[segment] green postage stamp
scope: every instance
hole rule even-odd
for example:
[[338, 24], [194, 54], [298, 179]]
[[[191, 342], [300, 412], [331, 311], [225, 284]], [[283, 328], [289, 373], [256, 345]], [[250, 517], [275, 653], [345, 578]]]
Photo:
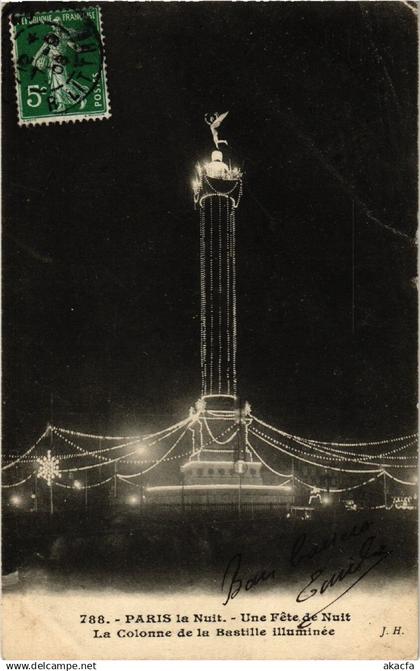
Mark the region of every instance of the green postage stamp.
[[10, 31], [12, 42], [19, 125], [37, 124], [107, 118], [111, 116], [107, 87], [105, 59], [100, 8], [93, 6], [74, 9], [59, 9], [33, 13], [27, 12], [15, 13], [10, 18]]

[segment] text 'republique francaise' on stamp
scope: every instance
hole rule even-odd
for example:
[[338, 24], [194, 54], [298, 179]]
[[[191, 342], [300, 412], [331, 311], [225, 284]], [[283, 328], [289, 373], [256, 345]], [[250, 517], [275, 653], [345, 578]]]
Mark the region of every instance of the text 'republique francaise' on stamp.
[[61, 122], [105, 119], [111, 116], [107, 85], [104, 46], [100, 8], [93, 6], [74, 9], [53, 9], [41, 12], [25, 12], [13, 13], [10, 17], [10, 31], [13, 48], [13, 55], [19, 125], [42, 124]]

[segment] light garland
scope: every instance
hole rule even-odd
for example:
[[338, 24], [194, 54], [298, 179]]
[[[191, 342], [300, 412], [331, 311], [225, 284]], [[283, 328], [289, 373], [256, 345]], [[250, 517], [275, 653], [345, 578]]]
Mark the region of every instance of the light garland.
[[231, 265], [230, 238], [229, 215], [229, 209], [226, 205], [226, 281], [226, 295], [227, 299], [226, 308], [226, 339], [227, 347], [226, 364], [227, 386], [227, 391], [230, 395], [231, 387], [231, 354], [230, 349], [231, 345], [230, 340], [230, 317], [231, 303], [230, 299], [231, 283], [230, 279]]
[[2, 467], [1, 470], [4, 471], [11, 468], [16, 465], [17, 465], [35, 449], [42, 440], [49, 434], [51, 428], [49, 425], [44, 432], [30, 448], [21, 456], [12, 462]]
[[1, 487], [4, 489], [8, 489], [17, 487], [25, 483], [31, 478], [33, 477], [36, 472], [37, 471], [33, 471], [32, 473], [25, 478], [17, 482], [11, 484], [3, 485], [2, 483]]
[[218, 393], [222, 394], [222, 319], [222, 238], [221, 215], [222, 217], [221, 208], [221, 199], [219, 194], [218, 199], [218, 243], [219, 241], [218, 250], [218, 323]]
[[275, 474], [281, 477], [289, 478], [293, 477], [293, 474], [283, 474], [269, 466], [257, 452], [248, 440], [247, 441], [247, 446], [263, 465], [269, 470]]
[[123, 459], [131, 456], [137, 453], [137, 449], [132, 451], [125, 455], [122, 455], [113, 459], [110, 459], [106, 461], [86, 466], [74, 467], [73, 468], [61, 469], [61, 473], [67, 472], [67, 473], [71, 472], [75, 472], [93, 470], [93, 469], [103, 467], [108, 465], [117, 463]]
[[[236, 283], [236, 232], [235, 209], [232, 209], [230, 216], [231, 253], [232, 255], [232, 369], [233, 389], [233, 393], [236, 397], [237, 391], [237, 374], [236, 369], [237, 347], [237, 306]], [[241, 194], [242, 196], [242, 181], [241, 183], [239, 196], [237, 206], [239, 205]]]
[[204, 181], [211, 191], [220, 198], [221, 197], [226, 197], [230, 196], [237, 187], [238, 185], [236, 181], [234, 185], [229, 191], [227, 191], [222, 193], [213, 187], [209, 181], [208, 180], [207, 176], [204, 176]]
[[202, 395], [207, 394], [207, 355], [206, 340], [207, 336], [206, 313], [206, 284], [205, 280], [206, 276], [205, 259], [206, 238], [205, 235], [205, 222], [204, 209], [200, 207], [200, 280], [201, 302], [201, 320], [200, 327], [201, 331], [200, 344], [202, 383]]
[[274, 439], [271, 439], [275, 442], [273, 443], [266, 439], [270, 438], [257, 429], [252, 429], [251, 427], [250, 432], [255, 436], [266, 443], [271, 447], [281, 452], [286, 454], [290, 457], [292, 457], [309, 464], [315, 466], [330, 470], [349, 473], [375, 473], [381, 470], [379, 469], [346, 469], [335, 467], [331, 465], [320, 464], [309, 460], [288, 451], [287, 446]]
[[127, 444], [133, 443], [141, 441], [143, 442], [160, 435], [161, 434], [174, 429], [174, 430], [181, 427], [191, 420], [190, 418], [186, 418], [175, 424], [153, 433], [135, 436], [113, 436], [90, 434], [54, 426], [50, 427], [53, 431], [59, 431], [65, 434], [86, 438], [98, 440], [124, 440], [129, 441]]
[[[138, 465], [154, 463], [156, 462], [156, 458], [155, 460], [150, 459], [146, 460], [128, 460], [122, 459], [120, 463], [132, 465]], [[179, 455], [172, 456], [162, 460], [166, 462], [177, 460], [181, 458], [191, 456], [191, 451], [189, 450]]]
[[[29, 476], [18, 482], [13, 483], [9, 485], [2, 485], [2, 488], [7, 489], [17, 487], [27, 482], [37, 471], [33, 471]], [[87, 486], [83, 485], [81, 489], [83, 490], [98, 487], [110, 481], [114, 478], [114, 474], [98, 483], [95, 483]], [[168, 457], [163, 461], [172, 461], [177, 460], [190, 455], [190, 451], [174, 456]], [[74, 485], [67, 485], [63, 483], [56, 482], [55, 485], [61, 487], [61, 488], [74, 489]], [[128, 463], [132, 464], [145, 463], [150, 463], [151, 460], [144, 461], [138, 462], [140, 461], [123, 461], [120, 463]], [[61, 456], [60, 461], [64, 458]], [[129, 485], [134, 483], [128, 482]], [[124, 475], [120, 478], [123, 479]], [[77, 454], [72, 456], [78, 456]], [[65, 471], [61, 471], [62, 474]], [[117, 477], [121, 477], [118, 475], [117, 473]]]
[[418, 434], [411, 434], [404, 436], [397, 437], [385, 440], [353, 443], [345, 442], [347, 443], [321, 441], [310, 439], [288, 433], [273, 426], [254, 416], [253, 417], [254, 420], [264, 426], [286, 437], [303, 441], [307, 443], [312, 443], [323, 446], [353, 447], [362, 446], [371, 446], [387, 444], [395, 442], [399, 442], [418, 437]]
[[186, 427], [182, 433], [168, 451], [162, 457], [149, 467], [143, 471], [137, 473], [126, 475], [128, 474], [123, 474], [124, 478], [130, 479], [135, 477], [142, 476], [157, 466], [163, 461], [164, 461], [169, 454], [174, 450], [185, 435], [189, 427]]
[[125, 476], [121, 476], [120, 474], [117, 474], [117, 478], [121, 481], [131, 486], [138, 488], [139, 485], [136, 483], [131, 482], [131, 481], [126, 479]]
[[341, 493], [357, 489], [367, 485], [375, 481], [382, 476], [382, 473], [378, 473], [378, 474], [362, 482], [352, 486], [345, 488], [329, 488], [329, 489], [309, 484], [304, 481], [298, 477], [294, 476], [295, 480], [309, 489], [312, 490], [316, 489], [321, 492], [337, 493]]
[[[79, 446], [71, 440], [60, 434], [59, 430], [53, 429], [54, 434], [60, 439], [64, 441], [67, 444], [73, 447], [78, 451], [82, 453], [82, 456], [95, 456], [100, 459], [104, 462], [107, 462], [107, 458], [98, 453], [103, 451], [102, 449], [90, 452], [90, 451], [85, 450]], [[108, 451], [115, 449], [119, 449], [126, 446], [127, 445], [113, 447], [109, 448], [104, 449]]]
[[[136, 459], [126, 460], [123, 456], [121, 459], [121, 463], [137, 465], [153, 463], [156, 460], [151, 458], [142, 460]], [[72, 453], [70, 454], [60, 454], [59, 458], [61, 462], [70, 459], [78, 459], [82, 456], [87, 456]], [[174, 459], [178, 459], [185, 456], [191, 456], [191, 451], [189, 450], [188, 452], [184, 452], [183, 454], [172, 457], [168, 460]], [[27, 458], [29, 459], [22, 460], [22, 463], [32, 463], [32, 464], [37, 462], [37, 457]], [[102, 466], [104, 464], [98, 464], [98, 467]], [[230, 449], [225, 451], [231, 451]]]
[[[333, 463], [340, 462], [349, 463], [349, 462], [373, 466], [382, 466], [382, 461], [376, 462], [371, 461], [368, 464], [366, 458], [365, 460], [347, 457], [343, 455], [337, 455], [318, 447], [304, 443], [295, 439], [295, 441], [304, 446], [310, 448], [322, 454], [314, 455], [303, 450], [299, 450], [299, 454], [311, 457], [313, 456]], [[415, 464], [409, 465], [393, 464], [389, 464], [388, 467], [403, 468], [411, 468], [416, 467]], [[293, 447], [289, 446], [292, 451]], [[370, 459], [374, 459], [373, 455]], [[407, 460], [410, 457], [406, 457]]]
[[[99, 463], [86, 466], [77, 467], [62, 469], [62, 472], [74, 472], [91, 470], [114, 463], [119, 462], [137, 453], [137, 449], [136, 449], [126, 454], [121, 455], [113, 459], [109, 459], [104, 462]], [[180, 427], [179, 425], [170, 432], [166, 436], [158, 438], [153, 442], [148, 444], [148, 448], [152, 446], [164, 439], [168, 437], [180, 429], [185, 422], [183, 422]], [[124, 447], [131, 444], [136, 444], [142, 441], [138, 440], [135, 440], [130, 443], [118, 446], [119, 448]], [[152, 463], [156, 463], [155, 459]], [[194, 417], [193, 422], [196, 421]], [[93, 452], [89, 453], [93, 455]]]
[[223, 441], [219, 441], [213, 434], [211, 430], [205, 417], [203, 417], [203, 421], [207, 431], [209, 435], [213, 442], [219, 445], [223, 445], [227, 444], [232, 441], [237, 434], [238, 433], [238, 429], [234, 426], [229, 428], [235, 428], [234, 432], [227, 440]]
[[[114, 479], [114, 475], [111, 476], [99, 482], [88, 485], [82, 485], [80, 488], [81, 491], [87, 490], [101, 486], [109, 482]], [[63, 488], [70, 489], [74, 491], [75, 490], [75, 486], [61, 483], [56, 483], [57, 486]]]
[[405, 456], [399, 456], [393, 457], [389, 456], [417, 444], [416, 440], [409, 442], [391, 450], [374, 455], [365, 453], [362, 453], [345, 450], [337, 450], [339, 449], [321, 447], [312, 443], [295, 438], [293, 440], [299, 444], [325, 454], [329, 454], [335, 458], [341, 459], [345, 459], [347, 455], [351, 457], [357, 457], [357, 459], [346, 459], [350, 461], [356, 461], [389, 458], [393, 458], [403, 460], [415, 457]]
[[417, 487], [417, 482], [415, 482], [405, 481], [395, 477], [388, 472], [384, 470], [383, 469], [382, 474], [401, 484], [409, 486]]
[[[101, 452], [108, 452], [112, 450], [121, 449], [127, 446], [141, 442], [136, 440], [116, 446], [105, 448], [101, 450], [87, 451], [65, 437], [61, 435], [58, 429], [54, 427], [53, 430], [56, 435], [65, 442], [81, 452], [83, 456], [93, 456], [97, 455], [106, 465], [110, 461], [100, 455]], [[365, 463], [357, 459], [347, 459], [342, 455], [332, 456], [322, 448], [318, 448], [312, 445], [308, 445], [302, 441], [303, 445], [325, 454], [327, 456], [319, 456], [320, 459], [331, 461], [352, 461], [356, 463]], [[211, 431], [206, 420], [205, 421], [207, 430], [213, 441], [221, 445], [229, 443], [235, 437], [236, 432], [225, 441], [218, 441]], [[152, 459], [146, 460], [124, 460], [124, 454], [121, 458], [121, 463], [137, 464], [150, 463], [156, 461]], [[402, 466], [398, 464], [388, 464], [388, 467], [403, 468], [411, 468], [416, 467], [413, 465], [406, 465]], [[69, 454], [59, 456], [61, 460], [78, 457], [79, 455]], [[403, 449], [416, 443], [413, 441], [406, 446], [397, 447], [392, 452]], [[161, 436], [160, 440], [164, 440], [177, 430], [177, 427], [165, 436]], [[23, 462], [33, 463], [33, 460], [22, 458], [19, 460]], [[194, 442], [194, 433], [193, 434], [193, 448], [192, 452], [195, 453]], [[311, 456], [311, 453], [303, 452], [304, 455]], [[407, 460], [410, 457], [401, 457], [401, 459]], [[372, 463], [369, 465], [383, 465]], [[386, 457], [386, 453], [380, 456]], [[194, 432], [193, 427], [189, 429]], [[393, 457], [396, 459], [399, 457]]]
[[[98, 456], [105, 452], [109, 452], [138, 444], [144, 442], [138, 439], [107, 448], [89, 451], [85, 450], [65, 437], [61, 435], [60, 430], [54, 427], [55, 434], [64, 441], [74, 447], [79, 451], [83, 452], [85, 456], [91, 456], [89, 455]], [[171, 436], [182, 427], [186, 423], [191, 421], [191, 417], [185, 420], [156, 434], [158, 437], [152, 442], [147, 444], [147, 447], [151, 447]], [[161, 435], [166, 431], [168, 432], [164, 435]]]
[[213, 347], [214, 327], [213, 284], [213, 199], [211, 198], [209, 202], [210, 218], [210, 232], [209, 255], [209, 292], [210, 314], [210, 353], [209, 384], [210, 395], [213, 393], [213, 366], [214, 354]]
[[[200, 455], [201, 452], [209, 451], [217, 453], [220, 453], [228, 451], [229, 452], [233, 452], [233, 449], [225, 450], [216, 449], [206, 450], [205, 448], [213, 444], [213, 440], [211, 439], [205, 443], [201, 442], [202, 447], [191, 455], [191, 458], [196, 455]], [[219, 438], [220, 438], [224, 436], [232, 427], [231, 426], [226, 428], [217, 436], [216, 437], [216, 443]]]
[[203, 427], [202, 423], [200, 420], [199, 425], [199, 434], [200, 444], [200, 448], [201, 450], [204, 444], [203, 429]]
[[[349, 491], [373, 482], [383, 475], [387, 476], [399, 483], [410, 486], [416, 486], [416, 483], [402, 480], [392, 475], [383, 469], [376, 471], [370, 470], [358, 471], [347, 469], [342, 469], [326, 466], [322, 464], [315, 464], [312, 462], [306, 462], [326, 469], [352, 473], [356, 472], [361, 473], [373, 472], [378, 474], [357, 485], [346, 488], [338, 489], [330, 489], [329, 492], [340, 492]], [[248, 441], [247, 444], [261, 462], [270, 470], [278, 475], [283, 475], [271, 467], [265, 462]], [[313, 487], [300, 479], [296, 476], [294, 476], [296, 480], [309, 487]], [[251, 433], [265, 442], [269, 442], [261, 436], [258, 436], [252, 429]], [[275, 445], [270, 446], [283, 452], [286, 452]], [[300, 458], [293, 455], [291, 456], [294, 458]], [[306, 461], [305, 459], [301, 459], [302, 461]], [[329, 491], [325, 489], [324, 491]]]
[[192, 443], [191, 452], [194, 453], [195, 451], [195, 426], [191, 426], [190, 425], [189, 430], [191, 433], [191, 445]]
[[347, 442], [336, 442], [320, 441], [312, 439], [305, 439], [309, 442], [321, 445], [329, 446], [346, 447], [369, 446], [387, 445], [392, 443], [399, 442], [409, 439], [418, 437], [418, 434], [410, 434], [408, 435], [395, 437], [378, 441], [372, 441], [351, 443]]

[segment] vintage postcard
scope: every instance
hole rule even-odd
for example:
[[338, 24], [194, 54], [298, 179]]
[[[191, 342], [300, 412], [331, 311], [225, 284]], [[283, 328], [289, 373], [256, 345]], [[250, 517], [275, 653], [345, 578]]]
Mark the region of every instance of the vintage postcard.
[[150, 659], [416, 659], [418, 640], [417, 537], [417, 4], [413, 2], [16, 2], [3, 4], [3, 247], [2, 654], [5, 659], [143, 660]]

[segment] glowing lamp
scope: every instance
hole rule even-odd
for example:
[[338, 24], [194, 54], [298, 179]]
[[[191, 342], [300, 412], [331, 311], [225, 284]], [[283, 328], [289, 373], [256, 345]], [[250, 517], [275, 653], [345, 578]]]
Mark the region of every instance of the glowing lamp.
[[73, 485], [75, 489], [79, 490], [82, 489], [83, 485], [82, 484], [79, 480], [75, 480]]
[[127, 500], [129, 504], [133, 506], [138, 504], [139, 502], [139, 497], [135, 495], [130, 495]]
[[14, 506], [18, 507], [22, 503], [22, 499], [20, 496], [16, 495], [12, 495], [10, 498], [10, 503]]

